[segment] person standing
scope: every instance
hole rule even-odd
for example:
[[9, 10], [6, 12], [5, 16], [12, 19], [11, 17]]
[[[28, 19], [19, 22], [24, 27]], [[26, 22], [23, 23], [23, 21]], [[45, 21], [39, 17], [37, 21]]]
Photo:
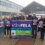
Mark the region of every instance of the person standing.
[[38, 31], [40, 31], [41, 32], [40, 39], [42, 39], [43, 41], [44, 37], [44, 33], [43, 22], [44, 24], [42, 17], [39, 21], [38, 26]]
[[28, 15], [27, 20], [32, 20], [32, 15], [30, 15], [32, 14]]
[[38, 22], [37, 24], [38, 20], [38, 17], [37, 19], [36, 14], [33, 14], [32, 19], [33, 23], [32, 28], [33, 39], [34, 37], [36, 40], [37, 32], [37, 26]]

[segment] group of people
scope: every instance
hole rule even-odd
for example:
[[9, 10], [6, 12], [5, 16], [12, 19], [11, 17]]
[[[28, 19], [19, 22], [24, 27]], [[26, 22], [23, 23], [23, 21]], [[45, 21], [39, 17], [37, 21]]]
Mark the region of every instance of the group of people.
[[[45, 19], [42, 18], [42, 16], [39, 20], [36, 16], [36, 14], [33, 14], [33, 17], [32, 15], [28, 15], [28, 17], [26, 17], [26, 20], [32, 20], [33, 24], [32, 26], [32, 30], [33, 38], [36, 38], [37, 34], [37, 32], [40, 32], [40, 39], [44, 40], [42, 39], [44, 39], [45, 27]], [[21, 16], [10, 18], [12, 19], [3, 19], [5, 27], [5, 29], [10, 30], [11, 30], [10, 21], [11, 20], [25, 20], [25, 16], [21, 15]], [[6, 21], [8, 22], [6, 25]], [[8, 20], [9, 21], [7, 21], [7, 20]]]
[[[37, 32], [40, 32], [40, 39], [43, 40], [44, 40], [45, 28], [45, 20], [41, 15], [41, 18], [39, 19], [37, 18], [35, 12], [32, 16], [30, 13], [30, 16], [29, 14], [27, 18], [26, 16], [26, 20], [32, 20], [33, 24], [32, 25], [32, 30], [33, 38], [37, 39], [36, 38], [37, 36]], [[25, 20], [25, 17], [24, 16], [20, 16], [19, 15], [18, 20]]]
[[32, 27], [32, 31], [33, 37], [34, 38], [36, 39], [37, 35], [37, 32], [40, 32], [40, 39], [43, 40], [44, 40], [45, 28], [45, 19], [43, 19], [42, 15], [40, 19], [39, 20], [36, 16], [36, 14], [33, 14], [33, 16], [30, 15], [28, 18], [30, 21], [31, 19], [33, 23]]
[[[26, 20], [32, 20], [33, 24], [32, 25], [32, 30], [33, 38], [37, 39], [36, 38], [37, 36], [37, 32], [40, 32], [40, 39], [44, 40], [44, 36], [45, 30], [45, 19], [42, 18], [42, 15], [40, 19], [39, 20], [36, 16], [36, 14], [32, 14], [34, 15], [28, 15], [28, 17], [26, 17]], [[25, 20], [25, 16], [22, 15], [18, 17], [13, 17], [14, 20]]]

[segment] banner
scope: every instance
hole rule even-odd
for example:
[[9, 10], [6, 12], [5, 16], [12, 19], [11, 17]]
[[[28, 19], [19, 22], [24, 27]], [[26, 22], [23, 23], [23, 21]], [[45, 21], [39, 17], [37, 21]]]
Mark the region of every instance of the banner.
[[21, 38], [28, 38], [32, 37], [32, 21], [30, 20], [12, 20], [11, 23], [12, 26], [11, 31], [11, 35], [12, 37]]

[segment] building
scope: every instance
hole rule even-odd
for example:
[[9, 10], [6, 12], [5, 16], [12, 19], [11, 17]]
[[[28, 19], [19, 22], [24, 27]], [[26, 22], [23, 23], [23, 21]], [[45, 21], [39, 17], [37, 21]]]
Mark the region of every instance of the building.
[[15, 13], [20, 12], [21, 9], [23, 9], [23, 7], [15, 3], [8, 0], [0, 0], [0, 15], [4, 15], [2, 16], [7, 15], [15, 15]]
[[33, 2], [21, 10], [21, 11], [25, 13], [25, 14], [36, 13], [36, 15], [40, 16], [45, 15], [45, 6], [42, 5], [34, 1]]

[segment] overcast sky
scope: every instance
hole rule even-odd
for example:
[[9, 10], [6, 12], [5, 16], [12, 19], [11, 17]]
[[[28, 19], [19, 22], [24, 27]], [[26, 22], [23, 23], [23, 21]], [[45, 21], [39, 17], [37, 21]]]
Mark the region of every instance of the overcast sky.
[[25, 7], [26, 6], [32, 2], [33, 1], [35, 1], [43, 5], [45, 5], [45, 0], [9, 0], [16, 3], [20, 5]]

